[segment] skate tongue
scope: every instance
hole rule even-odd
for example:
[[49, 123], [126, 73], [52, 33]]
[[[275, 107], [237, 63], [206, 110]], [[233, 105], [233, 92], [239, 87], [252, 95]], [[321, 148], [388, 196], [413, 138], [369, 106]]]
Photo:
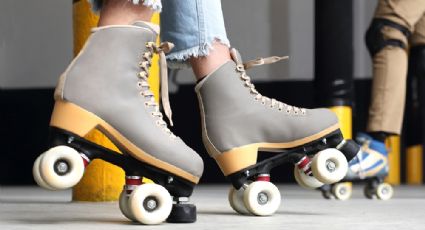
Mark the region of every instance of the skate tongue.
[[243, 64], [242, 61], [241, 55], [240, 55], [239, 51], [234, 48], [231, 48], [230, 52], [231, 56], [231, 57], [233, 60], [237, 65], [242, 64]]

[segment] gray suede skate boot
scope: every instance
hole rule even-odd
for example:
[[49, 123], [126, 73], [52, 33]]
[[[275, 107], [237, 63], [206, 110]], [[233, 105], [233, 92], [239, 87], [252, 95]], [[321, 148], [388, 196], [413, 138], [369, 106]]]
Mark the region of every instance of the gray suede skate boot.
[[[274, 57], [259, 59], [243, 64], [239, 54], [236, 50], [232, 48], [231, 53], [233, 60], [226, 63], [200, 81], [195, 88], [199, 102], [201, 115], [203, 142], [210, 156], [214, 158], [223, 172], [232, 182], [236, 189], [243, 187], [248, 194], [238, 196], [232, 189], [229, 195], [230, 204], [237, 212], [245, 213], [249, 212], [258, 215], [268, 215], [273, 213], [276, 206], [278, 190], [263, 183], [268, 181], [271, 168], [286, 161], [290, 161], [297, 165], [295, 172], [304, 187], [318, 187], [326, 183], [332, 183], [343, 178], [347, 170], [347, 160], [341, 152], [333, 148], [346, 146], [339, 129], [338, 120], [335, 114], [327, 109], [307, 109], [295, 107], [261, 95], [255, 88], [244, 69], [254, 66], [271, 63], [284, 59], [284, 57]], [[278, 152], [273, 156], [257, 162], [258, 151]], [[268, 192], [255, 194], [254, 190], [258, 192], [263, 191]], [[329, 150], [317, 154], [321, 150]]]
[[[155, 44], [157, 32], [149, 23], [137, 22], [128, 26], [107, 26], [94, 29], [84, 48], [73, 61], [62, 76], [55, 92], [55, 105], [51, 120], [51, 144], [53, 148], [46, 152], [34, 167], [36, 180], [48, 188], [66, 188], [75, 185], [82, 176], [83, 163], [80, 154], [86, 163], [95, 158], [99, 158], [122, 167], [126, 171], [127, 180], [126, 191], [120, 203], [121, 210], [129, 218], [147, 224], [158, 224], [170, 215], [171, 209], [181, 211], [182, 203], [178, 202], [177, 207], [173, 207], [172, 196], [178, 201], [182, 197], [190, 197], [194, 186], [198, 183], [203, 171], [203, 162], [199, 155], [168, 129], [148, 83], [148, 70], [154, 53], [160, 54], [162, 62], [162, 80], [166, 83], [166, 69], [164, 55], [171, 48], [171, 43], [163, 43], [160, 47]], [[84, 139], [86, 135], [94, 129], [101, 131], [120, 149], [123, 155], [101, 147]], [[187, 216], [177, 214], [172, 216], [184, 217], [183, 220], [172, 219], [171, 221], [184, 222], [192, 222], [196, 219], [194, 205], [185, 210], [191, 214]], [[171, 114], [166, 95], [167, 89], [162, 85], [166, 112], [169, 118]], [[156, 184], [141, 184], [142, 175], [152, 179]]]

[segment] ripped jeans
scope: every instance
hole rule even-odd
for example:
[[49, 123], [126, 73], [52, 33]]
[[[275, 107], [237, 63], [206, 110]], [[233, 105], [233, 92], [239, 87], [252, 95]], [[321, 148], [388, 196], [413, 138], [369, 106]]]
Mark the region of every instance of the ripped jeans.
[[[230, 46], [226, 33], [220, 0], [128, 0], [135, 4], [142, 4], [151, 8], [157, 12], [161, 12], [160, 16], [161, 30], [160, 36], [162, 41], [168, 41], [174, 43], [175, 47], [166, 57], [170, 68], [179, 68], [187, 66], [187, 61], [190, 57], [207, 56], [215, 40], [227, 46]], [[102, 0], [88, 0], [92, 4], [94, 12], [100, 10], [102, 6]]]

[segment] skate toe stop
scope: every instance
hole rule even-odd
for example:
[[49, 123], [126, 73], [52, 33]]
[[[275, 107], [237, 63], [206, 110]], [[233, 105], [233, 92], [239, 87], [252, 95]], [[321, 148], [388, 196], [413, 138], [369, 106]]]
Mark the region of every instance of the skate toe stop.
[[196, 210], [196, 206], [192, 204], [173, 204], [172, 210], [168, 218], [167, 217], [167, 222], [172, 223], [192, 223], [196, 222], [197, 218]]

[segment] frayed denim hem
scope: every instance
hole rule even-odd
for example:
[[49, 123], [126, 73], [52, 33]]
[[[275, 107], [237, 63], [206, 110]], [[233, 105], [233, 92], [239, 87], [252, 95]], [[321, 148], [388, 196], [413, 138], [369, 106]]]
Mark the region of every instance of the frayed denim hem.
[[[160, 13], [162, 9], [162, 5], [161, 0], [126, 0], [131, 2], [136, 5], [140, 3], [140, 2], [144, 2], [142, 4], [150, 8], [156, 12]], [[92, 10], [97, 13], [98, 12], [99, 12], [102, 6], [102, 0], [87, 0], [92, 6]]]
[[166, 56], [168, 68], [173, 69], [179, 69], [190, 68], [190, 65], [187, 60], [191, 57], [197, 57], [208, 56], [210, 52], [213, 48], [212, 43], [215, 41], [225, 45], [230, 48], [230, 43], [228, 39], [226, 38], [216, 37], [213, 39], [211, 39], [211, 42], [207, 42], [202, 44], [201, 45], [186, 49], [174, 52], [172, 52], [167, 55]]

